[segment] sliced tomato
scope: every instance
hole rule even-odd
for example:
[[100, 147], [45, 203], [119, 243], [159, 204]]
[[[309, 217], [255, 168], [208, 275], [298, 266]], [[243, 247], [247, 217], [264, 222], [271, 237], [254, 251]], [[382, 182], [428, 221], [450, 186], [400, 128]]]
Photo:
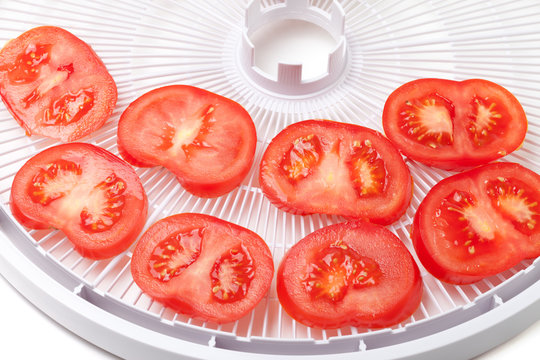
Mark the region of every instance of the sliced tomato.
[[147, 167], [161, 165], [173, 172], [186, 190], [200, 197], [215, 197], [225, 194], [240, 185], [250, 169], [252, 164], [257, 140], [255, 127], [250, 116], [242, 106], [232, 100], [196, 87], [181, 85], [172, 85], [153, 90], [143, 95], [130, 104], [121, 116], [118, 127], [118, 145], [121, 156], [133, 165]]
[[409, 205], [412, 195], [412, 184], [410, 172], [396, 148], [381, 134], [375, 131], [361, 126], [324, 120], [307, 120], [290, 125], [273, 138], [263, 156], [260, 167], [260, 185], [267, 198], [280, 209], [297, 214], [323, 213], [368, 220], [375, 223], [390, 224], [403, 215]]
[[396, 236], [383, 226], [360, 221], [352, 221], [325, 227], [310, 234], [296, 243], [286, 254], [282, 260], [277, 272], [277, 290], [279, 301], [290, 316], [305, 325], [323, 328], [337, 328], [348, 325], [366, 328], [378, 328], [391, 326], [406, 320], [418, 308], [422, 295], [422, 285], [419, 269], [405, 246]]
[[519, 101], [507, 90], [499, 85], [485, 80], [475, 79], [460, 82], [441, 79], [419, 79], [402, 85], [387, 98], [383, 113], [383, 126], [386, 135], [404, 154], [412, 159], [434, 167], [450, 170], [459, 170], [487, 163], [504, 156], [519, 148], [524, 140], [527, 129], [527, 120], [526, 115]]
[[76, 140], [85, 136], [100, 128], [111, 115], [117, 100], [117, 89], [114, 81], [101, 60], [88, 44], [67, 31], [54, 26], [43, 26], [29, 30], [15, 39], [8, 42], [0, 52], [0, 96], [15, 119], [26, 131], [28, 135], [37, 134], [66, 142]]
[[231, 322], [241, 318], [256, 306], [269, 289], [273, 275], [273, 260], [268, 246], [257, 234], [245, 228], [208, 215], [188, 213], [169, 216], [155, 223], [143, 234], [136, 246], [132, 257], [131, 270], [134, 279], [143, 292], [176, 311], [196, 318], [219, 323]]
[[512, 163], [493, 163], [446, 178], [434, 186], [428, 193], [418, 208], [413, 225], [412, 238], [419, 258], [427, 270], [440, 279], [449, 283], [460, 284], [472, 283], [510, 268], [524, 259], [538, 257], [540, 253], [540, 175], [518, 164]]
[[128, 248], [136, 238], [145, 224], [147, 212], [147, 198], [140, 180], [130, 165], [107, 151], [94, 145], [82, 143], [71, 143], [52, 147], [42, 151], [28, 160], [16, 174], [12, 185], [10, 203], [12, 214], [22, 225], [36, 229], [56, 228], [62, 230], [78, 252], [83, 256], [95, 259], [108, 258], [117, 255]]

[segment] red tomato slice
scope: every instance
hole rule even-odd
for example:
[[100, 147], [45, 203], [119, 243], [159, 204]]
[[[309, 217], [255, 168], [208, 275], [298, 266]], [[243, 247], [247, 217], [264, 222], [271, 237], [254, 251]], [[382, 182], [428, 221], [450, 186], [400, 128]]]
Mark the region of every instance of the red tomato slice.
[[14, 217], [23, 225], [31, 228], [40, 229], [52, 227], [62, 230], [78, 252], [83, 256], [95, 259], [108, 258], [117, 255], [125, 250], [133, 243], [145, 224], [147, 212], [147, 198], [139, 178], [130, 165], [104, 149], [86, 143], [71, 143], [52, 147], [40, 152], [25, 163], [15, 176], [11, 191], [11, 210]]
[[229, 99], [196, 87], [180, 85], [174, 85], [155, 89], [143, 95], [130, 104], [121, 116], [118, 127], [118, 145], [121, 156], [135, 166], [153, 166], [162, 165], [175, 174], [182, 185], [189, 192], [202, 197], [218, 197], [238, 187], [249, 171], [252, 164], [257, 140], [255, 127], [251, 118], [245, 109], [237, 103]]
[[412, 196], [412, 184], [410, 172], [396, 148], [381, 134], [375, 131], [361, 126], [324, 120], [307, 120], [290, 125], [278, 134], [272, 141], [264, 153], [260, 167], [260, 184], [264, 193], [271, 202], [283, 210], [297, 214], [322, 213], [340, 215], [350, 218], [359, 218], [382, 224], [389, 224], [395, 221], [406, 211]]
[[38, 134], [66, 142], [73, 141], [89, 134], [101, 127], [111, 115], [117, 100], [117, 89], [114, 81], [101, 60], [89, 45], [67, 31], [57, 27], [44, 26], [32, 29], [7, 43], [0, 52], [0, 96], [13, 116], [29, 135]]
[[438, 278], [449, 283], [460, 284], [472, 283], [505, 270], [528, 258], [534, 258], [540, 255], [540, 176], [518, 164], [510, 163], [493, 163], [444, 179], [432, 188], [420, 205], [414, 220], [412, 237], [418, 256], [428, 271]]
[[392, 233], [382, 226], [360, 221], [354, 221], [325, 227], [308, 235], [293, 246], [286, 254], [279, 267], [277, 277], [277, 291], [280, 303], [289, 315], [305, 325], [323, 328], [337, 328], [348, 325], [369, 328], [376, 328], [392, 326], [408, 318], [418, 307], [422, 296], [422, 285], [419, 269], [404, 244]]
[[142, 235], [135, 248], [132, 259], [131, 270], [134, 280], [147, 295], [181, 313], [208, 321], [222, 323], [234, 321], [244, 316], [256, 306], [269, 289], [274, 272], [272, 255], [266, 243], [254, 232], [234, 224], [203, 214], [186, 213], [170, 216], [155, 223]]
[[499, 85], [485, 80], [475, 79], [460, 82], [440, 79], [420, 79], [402, 85], [387, 98], [383, 113], [383, 126], [386, 135], [406, 156], [428, 165], [449, 170], [458, 170], [483, 164], [505, 156], [520, 147], [524, 140], [527, 129], [527, 120], [525, 112], [517, 99], [508, 91]]

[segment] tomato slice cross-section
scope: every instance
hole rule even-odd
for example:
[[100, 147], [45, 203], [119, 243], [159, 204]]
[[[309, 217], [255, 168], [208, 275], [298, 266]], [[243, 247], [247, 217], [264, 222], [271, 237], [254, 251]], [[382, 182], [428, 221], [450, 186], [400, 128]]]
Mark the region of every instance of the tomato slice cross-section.
[[118, 129], [118, 145], [121, 156], [135, 166], [148, 167], [161, 165], [174, 173], [184, 188], [191, 193], [203, 197], [215, 197], [220, 196], [238, 187], [251, 168], [256, 146], [256, 131], [252, 119], [244, 108], [232, 100], [199, 88], [183, 85], [172, 85], [156, 89], [144, 94], [129, 105], [120, 118]]
[[277, 275], [277, 290], [279, 301], [290, 316], [305, 325], [323, 328], [337, 328], [345, 326], [372, 328], [388, 327], [406, 320], [419, 306], [422, 295], [422, 284], [419, 270], [411, 255], [400, 239], [383, 226], [357, 220], [324, 227], [299, 240], [285, 255], [280, 264]]
[[381, 134], [365, 127], [326, 120], [307, 120], [290, 125], [274, 137], [264, 153], [260, 166], [259, 181], [264, 194], [271, 202], [282, 210], [296, 214], [324, 213], [366, 220], [376, 223], [389, 224], [395, 221], [405, 213], [412, 196], [412, 182], [409, 170], [397, 149]]
[[449, 283], [462, 284], [471, 283], [501, 272], [528, 258], [534, 258], [540, 255], [540, 175], [518, 164], [501, 162], [486, 165], [446, 178], [434, 186], [428, 193], [418, 208], [413, 225], [412, 238], [419, 258], [427, 270], [440, 279]]
[[307, 291], [316, 299], [324, 297], [336, 303], [342, 300], [348, 291], [349, 287], [358, 288], [362, 286], [376, 285], [381, 274], [379, 267], [375, 261], [366, 257], [362, 257], [353, 249], [341, 241], [338, 241], [321, 250], [315, 255], [316, 260], [311, 264], [307, 276], [303, 281]]
[[144, 233], [135, 248], [132, 259], [131, 270], [135, 282], [147, 295], [178, 312], [207, 321], [222, 323], [238, 320], [252, 310], [267, 292], [271, 284], [274, 270], [272, 256], [267, 245], [258, 235], [247, 229], [209, 215], [190, 213], [169, 216], [156, 222]]
[[527, 129], [527, 120], [526, 115], [519, 101], [507, 90], [501, 86], [487, 80], [473, 79], [459, 82], [441, 79], [419, 79], [404, 84], [390, 94], [385, 104], [383, 115], [383, 125], [386, 136], [407, 156], [414, 160], [436, 167], [449, 170], [461, 170], [484, 164], [502, 157], [519, 148], [523, 142]]
[[11, 191], [10, 207], [14, 216], [21, 224], [31, 228], [41, 229], [51, 227], [62, 230], [80, 254], [86, 257], [97, 259], [109, 258], [120, 253], [129, 247], [142, 229], [146, 220], [147, 208], [147, 198], [140, 180], [130, 165], [107, 151], [96, 146], [83, 143], [71, 143], [52, 147], [42, 151], [27, 161], [15, 175]]
[[43, 26], [29, 30], [15, 39], [8, 42], [0, 52], [0, 96], [15, 119], [26, 131], [29, 135], [38, 134], [65, 142], [73, 141], [83, 137], [100, 128], [111, 115], [117, 100], [117, 89], [114, 81], [101, 60], [89, 45], [64, 29], [51, 26]]

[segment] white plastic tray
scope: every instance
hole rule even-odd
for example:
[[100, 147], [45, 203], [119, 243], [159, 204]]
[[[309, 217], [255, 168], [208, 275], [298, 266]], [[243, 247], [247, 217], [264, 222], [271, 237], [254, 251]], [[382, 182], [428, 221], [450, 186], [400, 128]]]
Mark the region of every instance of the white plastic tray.
[[[534, 1], [339, 1], [345, 16], [343, 62], [329, 78], [292, 93], [249, 74], [242, 37], [245, 30], [247, 1], [99, 1], [85, 2], [66, 0], [58, 1], [0, 1], [0, 45], [31, 27], [48, 24], [64, 27], [92, 45], [104, 61], [119, 86], [119, 102], [110, 122], [86, 140], [116, 153], [116, 122], [127, 105], [146, 91], [162, 85], [181, 83], [202, 87], [238, 101], [251, 113], [258, 131], [258, 145], [253, 168], [240, 188], [218, 199], [199, 199], [184, 191], [169, 172], [161, 168], [137, 169], [150, 199], [147, 226], [168, 215], [188, 211], [211, 214], [254, 230], [269, 243], [277, 265], [287, 248], [312, 231], [342, 219], [331, 216], [294, 216], [277, 210], [263, 196], [257, 184], [257, 165], [269, 140], [285, 126], [304, 119], [323, 118], [355, 123], [382, 131], [381, 114], [386, 96], [399, 85], [415, 78], [436, 77], [453, 79], [484, 78], [497, 82], [513, 92], [525, 108], [530, 123], [524, 147], [505, 158], [540, 172], [540, 105], [540, 47], [540, 4]], [[258, 359], [303, 355], [312, 358], [380, 358], [467, 358], [493, 347], [540, 318], [540, 260], [528, 260], [509, 270], [473, 285], [455, 286], [442, 283], [422, 270], [425, 291], [421, 306], [412, 318], [393, 328], [374, 331], [352, 328], [324, 331], [306, 327], [289, 318], [279, 306], [274, 287], [252, 313], [235, 323], [220, 325], [193, 320], [168, 310], [144, 295], [133, 281], [129, 269], [131, 251], [107, 261], [90, 261], [79, 256], [64, 236], [58, 231], [27, 231], [12, 218], [8, 206], [11, 182], [16, 171], [33, 154], [56, 143], [49, 139], [26, 136], [2, 105], [0, 109], [0, 227], [0, 272], [27, 298], [53, 318], [86, 339], [124, 358], [214, 358], [221, 357]], [[413, 201], [405, 216], [389, 228], [396, 233], [413, 253], [408, 231], [416, 208], [431, 186], [450, 173], [407, 161], [413, 174], [415, 189]], [[323, 14], [332, 11], [332, 1], [293, 1], [298, 7], [307, 2]], [[283, 1], [260, 1], [262, 9], [284, 6]], [[316, 21], [301, 10], [293, 18]]]

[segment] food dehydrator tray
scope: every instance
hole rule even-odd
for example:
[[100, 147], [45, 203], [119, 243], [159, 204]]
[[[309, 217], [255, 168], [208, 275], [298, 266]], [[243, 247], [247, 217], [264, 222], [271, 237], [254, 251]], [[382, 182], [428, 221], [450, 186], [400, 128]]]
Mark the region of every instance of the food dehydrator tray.
[[[171, 173], [162, 168], [137, 169], [149, 197], [149, 213], [146, 227], [167, 215], [190, 211], [213, 215], [253, 230], [268, 242], [277, 266], [286, 249], [312, 231], [343, 219], [326, 215], [295, 216], [278, 210], [264, 198], [258, 185], [257, 167], [266, 145], [284, 126], [308, 118], [324, 118], [363, 125], [382, 131], [381, 114], [386, 96], [401, 84], [417, 78], [436, 77], [452, 79], [485, 78], [501, 84], [515, 94], [528, 114], [529, 128], [523, 147], [502, 160], [521, 163], [540, 173], [540, 45], [540, 3], [533, 1], [401, 1], [319, 0], [259, 1], [247, 12], [249, 1], [142, 0], [92, 1], [61, 0], [17, 1], [0, 0], [0, 45], [37, 25], [62, 26], [90, 44], [102, 59], [118, 84], [119, 100], [111, 119], [99, 130], [84, 140], [117, 154], [116, 127], [119, 116], [131, 101], [150, 89], [169, 84], [189, 84], [210, 90], [239, 102], [251, 113], [257, 129], [258, 141], [254, 165], [239, 189], [216, 199], [197, 198], [184, 191]], [[27, 137], [3, 105], [0, 109], [0, 272], [35, 305], [75, 333], [113, 353], [126, 358], [206, 358], [265, 359], [305, 355], [312, 359], [469, 358], [497, 345], [540, 318], [540, 259], [526, 260], [511, 269], [471, 285], [457, 286], [442, 283], [421, 268], [425, 290], [421, 305], [409, 320], [391, 328], [378, 330], [347, 328], [328, 331], [309, 328], [291, 319], [278, 304], [274, 283], [267, 297], [247, 316], [234, 323], [220, 325], [193, 320], [161, 306], [142, 293], [133, 281], [129, 269], [131, 249], [110, 260], [94, 261], [80, 257], [59, 230], [26, 230], [15, 221], [9, 210], [10, 186], [16, 172], [29, 157], [57, 142], [37, 136]], [[304, 20], [325, 28], [337, 42], [330, 54], [329, 73], [302, 80], [301, 69], [297, 64], [283, 64], [278, 72], [280, 82], [251, 68], [250, 36], [259, 25], [282, 19]], [[415, 210], [431, 186], [451, 173], [406, 160], [415, 182], [414, 198], [405, 216], [389, 227], [415, 255], [408, 233]]]

